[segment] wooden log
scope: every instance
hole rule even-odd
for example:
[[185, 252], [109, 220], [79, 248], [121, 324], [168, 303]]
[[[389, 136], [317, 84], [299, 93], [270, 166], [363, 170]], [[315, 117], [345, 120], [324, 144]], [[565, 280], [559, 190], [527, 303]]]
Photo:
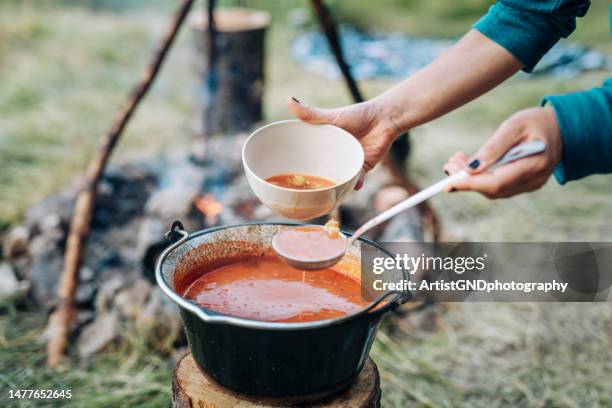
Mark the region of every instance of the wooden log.
[[175, 14], [163, 38], [150, 63], [139, 82], [129, 95], [127, 100], [118, 113], [109, 131], [101, 140], [95, 155], [88, 168], [85, 183], [78, 195], [67, 241], [64, 259], [64, 266], [58, 287], [58, 300], [57, 309], [50, 317], [47, 330], [49, 339], [47, 347], [47, 365], [51, 367], [56, 366], [60, 361], [65, 352], [68, 343], [69, 329], [74, 316], [74, 298], [78, 282], [78, 272], [81, 262], [93, 212], [98, 184], [111, 154], [123, 131], [139, 103], [143, 99], [157, 75], [179, 29], [192, 6], [193, 0], [183, 0]]
[[[294, 406], [297, 402], [288, 403], [281, 400], [259, 400], [238, 395], [220, 386], [203, 374], [196, 364], [190, 352], [178, 362], [173, 375], [172, 391], [173, 408], [217, 407], [264, 408], [262, 407]], [[326, 399], [299, 406], [306, 407], [333, 408], [376, 408], [380, 407], [381, 390], [378, 369], [372, 360], [368, 359], [361, 373], [355, 381], [349, 388], [337, 395]]]
[[207, 15], [202, 14], [195, 16], [191, 23], [198, 57], [197, 71], [202, 83], [201, 89], [202, 129], [204, 135], [235, 132], [248, 130], [262, 118], [262, 102], [264, 79], [264, 43], [265, 33], [270, 21], [269, 14], [263, 11], [237, 8], [220, 8], [214, 11], [214, 36], [214, 48], [209, 44], [211, 36], [209, 31]]

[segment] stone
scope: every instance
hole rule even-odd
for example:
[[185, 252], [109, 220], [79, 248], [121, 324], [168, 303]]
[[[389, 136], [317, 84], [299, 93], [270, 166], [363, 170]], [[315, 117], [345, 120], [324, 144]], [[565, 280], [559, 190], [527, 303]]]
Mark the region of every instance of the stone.
[[79, 278], [80, 282], [91, 282], [95, 277], [95, 271], [91, 268], [87, 266], [82, 266], [80, 269], [79, 274]]
[[4, 238], [2, 247], [3, 251], [4, 258], [13, 258], [19, 256], [27, 251], [30, 237], [30, 230], [25, 226], [21, 225], [17, 225], [8, 232]]
[[29, 255], [34, 259], [41, 257], [43, 257], [50, 252], [57, 252], [62, 253], [61, 242], [64, 237], [60, 230], [53, 230], [47, 233], [41, 234], [36, 236], [32, 239], [28, 249]]
[[80, 357], [85, 359], [102, 350], [117, 337], [119, 329], [119, 321], [117, 313], [112, 312], [110, 313], [99, 313], [93, 322], [84, 327], [79, 336], [77, 342], [77, 350]]
[[114, 273], [99, 286], [95, 301], [95, 309], [97, 313], [107, 313], [111, 311], [113, 307], [114, 296], [124, 287], [129, 283], [127, 277], [120, 273]]
[[56, 216], [61, 220], [60, 224], [64, 226], [68, 226], [73, 211], [75, 195], [74, 191], [67, 190], [53, 195], [46, 198], [27, 209], [24, 218], [24, 224], [35, 233], [45, 228], [48, 228]]
[[139, 227], [137, 235], [137, 240], [136, 255], [138, 259], [143, 260], [147, 254], [148, 250], [153, 246], [157, 246], [161, 242], [165, 242], [164, 236], [165, 232], [169, 229], [169, 225], [165, 225], [161, 220], [155, 217], [150, 217], [146, 216], [142, 221]]
[[158, 347], [169, 342], [176, 345], [185, 343], [184, 332], [180, 318], [178, 308], [162, 291], [159, 287], [153, 287], [148, 300], [138, 317], [136, 323], [140, 333], [152, 344], [157, 344]]
[[139, 317], [140, 323], [147, 325], [152, 325], [162, 317], [174, 317], [178, 318], [178, 307], [169, 299], [166, 296], [161, 289], [154, 286], [150, 293], [149, 299], [142, 311]]
[[117, 226], [123, 226], [131, 220], [143, 213], [143, 205], [157, 186], [157, 177], [151, 170], [137, 164], [117, 167], [111, 167], [106, 170], [99, 186], [95, 209], [92, 219], [92, 228], [99, 230]]
[[150, 294], [152, 286], [149, 282], [144, 279], [139, 279], [134, 282], [117, 293], [114, 299], [114, 304], [118, 312], [127, 319], [136, 320], [141, 313]]
[[28, 281], [19, 281], [16, 276], [13, 268], [8, 262], [0, 262], [0, 308], [8, 307], [17, 303], [26, 296], [30, 286]]
[[40, 249], [36, 250], [37, 256], [33, 258], [27, 277], [32, 286], [32, 295], [37, 305], [49, 311], [55, 305], [57, 288], [63, 265], [63, 257], [61, 251], [54, 247], [41, 245]]
[[193, 200], [197, 195], [204, 180], [204, 171], [201, 167], [191, 162], [188, 158], [183, 155], [172, 158], [168, 162], [160, 182], [161, 187], [154, 191], [146, 202], [145, 209], [146, 213], [152, 215], [161, 220], [163, 224], [168, 224], [176, 218], [185, 218], [189, 216], [193, 209]]
[[42, 218], [39, 222], [39, 227], [42, 233], [47, 232], [62, 228], [62, 221], [61, 216], [57, 213], [49, 213]]
[[94, 284], [90, 282], [83, 282], [78, 285], [75, 295], [75, 301], [77, 305], [86, 306], [92, 304], [95, 297], [96, 292], [96, 288]]
[[74, 332], [81, 330], [84, 326], [92, 322], [95, 318], [95, 312], [91, 310], [78, 310], [75, 318], [72, 322], [71, 330]]

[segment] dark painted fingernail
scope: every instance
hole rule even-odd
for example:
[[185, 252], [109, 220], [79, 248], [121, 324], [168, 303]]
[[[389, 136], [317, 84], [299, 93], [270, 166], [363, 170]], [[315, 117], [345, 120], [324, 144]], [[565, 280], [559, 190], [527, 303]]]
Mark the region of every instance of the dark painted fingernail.
[[449, 190], [450, 193], [458, 191], [457, 190], [457, 189], [453, 187]]
[[448, 171], [447, 170], [443, 170], [443, 171], [446, 175], [450, 175]]
[[480, 163], [481, 162], [477, 159], [475, 159], [471, 161], [468, 166], [473, 169], [475, 169], [479, 167]]
[[301, 103], [297, 98], [293, 97], [291, 97], [293, 101], [294, 101], [299, 104], [300, 103]]

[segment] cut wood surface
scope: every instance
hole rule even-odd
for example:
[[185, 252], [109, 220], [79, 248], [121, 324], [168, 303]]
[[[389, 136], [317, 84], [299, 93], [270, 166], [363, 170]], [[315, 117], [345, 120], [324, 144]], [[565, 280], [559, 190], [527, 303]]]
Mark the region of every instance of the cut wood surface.
[[[204, 136], [249, 131], [262, 119], [262, 102], [264, 86], [265, 33], [270, 21], [269, 14], [263, 11], [237, 8], [220, 8], [212, 13], [209, 8], [208, 15], [194, 15], [191, 25], [197, 53], [202, 57], [198, 59], [197, 70], [202, 82], [201, 108], [203, 117], [202, 132]], [[212, 15], [213, 25], [209, 24]]]
[[[222, 408], [244, 408], [285, 407], [291, 406], [278, 401], [262, 400], [240, 396], [216, 384], [201, 372], [191, 354], [189, 353], [178, 362], [174, 372], [172, 384], [173, 408], [217, 407]], [[348, 389], [333, 397], [305, 405], [300, 403], [300, 407], [339, 408], [376, 408], [380, 406], [380, 381], [377, 367], [372, 360], [368, 359], [362, 371], [356, 380]]]

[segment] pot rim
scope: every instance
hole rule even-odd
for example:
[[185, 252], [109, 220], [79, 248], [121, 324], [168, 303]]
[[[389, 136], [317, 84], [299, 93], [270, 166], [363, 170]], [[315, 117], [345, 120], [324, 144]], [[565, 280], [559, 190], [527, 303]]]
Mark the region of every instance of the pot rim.
[[[395, 296], [380, 307], [375, 307], [383, 300], [380, 296], [367, 306], [352, 314], [332, 319], [321, 320], [297, 323], [283, 322], [272, 322], [253, 320], [222, 314], [200, 306], [195, 303], [183, 297], [167, 284], [162, 275], [162, 265], [168, 255], [182, 245], [191, 240], [200, 236], [231, 228], [258, 225], [274, 225], [293, 226], [305, 224], [294, 222], [278, 222], [257, 221], [238, 224], [219, 226], [197, 231], [192, 233], [186, 233], [182, 239], [175, 243], [168, 246], [157, 258], [155, 268], [155, 276], [157, 283], [165, 294], [181, 308], [190, 311], [204, 321], [210, 323], [224, 323], [245, 328], [282, 331], [317, 329], [342, 324], [348, 321], [368, 315], [370, 317], [384, 314], [410, 299], [412, 293], [407, 290], [400, 293], [395, 293]], [[387, 255], [392, 256], [388, 251], [378, 244], [370, 240], [360, 237], [359, 241], [375, 247]], [[409, 280], [409, 276], [403, 267], [401, 271], [404, 278]], [[345, 230], [340, 230], [347, 236], [353, 235]], [[386, 292], [390, 294], [395, 292]]]

